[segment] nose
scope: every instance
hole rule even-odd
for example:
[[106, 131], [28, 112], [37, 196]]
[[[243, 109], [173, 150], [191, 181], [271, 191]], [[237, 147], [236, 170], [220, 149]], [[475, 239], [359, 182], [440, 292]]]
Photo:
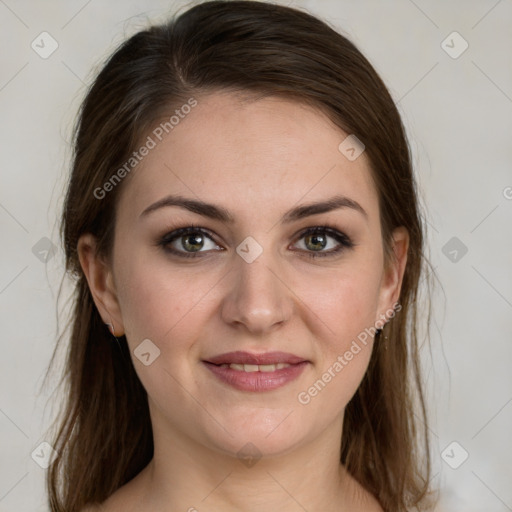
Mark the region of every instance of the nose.
[[244, 327], [248, 332], [259, 336], [272, 331], [289, 320], [293, 312], [293, 293], [285, 282], [285, 278], [269, 251], [264, 251], [254, 262], [248, 263], [237, 255], [232, 269], [227, 278], [228, 282], [227, 292], [222, 304], [222, 317], [225, 322], [238, 328]]

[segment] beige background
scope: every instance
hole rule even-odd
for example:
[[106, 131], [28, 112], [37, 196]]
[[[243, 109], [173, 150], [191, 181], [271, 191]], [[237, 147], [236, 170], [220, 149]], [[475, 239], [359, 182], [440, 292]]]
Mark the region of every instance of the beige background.
[[[441, 487], [441, 512], [504, 512], [512, 509], [512, 446], [509, 438], [512, 424], [512, 244], [511, 233], [512, 207], [512, 58], [512, 1], [433, 1], [321, 0], [287, 2], [318, 14], [350, 37], [376, 67], [398, 104], [410, 137], [424, 205], [428, 210], [430, 258], [443, 288], [436, 293], [432, 340], [432, 362], [425, 351], [432, 423], [435, 482]], [[1, 252], [0, 281], [1, 346], [0, 371], [0, 512], [47, 512], [43, 471], [30, 456], [45, 441], [44, 434], [55, 409], [49, 398], [56, 382], [41, 390], [42, 379], [56, 338], [56, 295], [62, 271], [62, 254], [55, 222], [62, 202], [63, 180], [68, 170], [71, 128], [79, 103], [99, 64], [120, 41], [144, 26], [148, 20], [160, 20], [186, 2], [153, 0], [149, 1], [50, 0], [45, 2], [0, 0], [0, 28], [2, 35], [0, 85], [1, 132], [0, 199]], [[45, 30], [58, 44], [57, 50], [45, 60], [30, 45]], [[450, 468], [461, 460], [464, 449], [470, 457], [456, 469]], [[58, 247], [41, 261], [51, 242]]]

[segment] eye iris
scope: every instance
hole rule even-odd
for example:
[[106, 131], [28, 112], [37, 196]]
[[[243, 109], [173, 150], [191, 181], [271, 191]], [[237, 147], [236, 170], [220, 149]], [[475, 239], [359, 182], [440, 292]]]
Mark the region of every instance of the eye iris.
[[[204, 244], [203, 237], [201, 234], [189, 234], [182, 237], [182, 245], [184, 249], [189, 250], [193, 252], [196, 252], [202, 248]], [[188, 243], [189, 240], [192, 240], [192, 242]], [[199, 245], [199, 247], [196, 246]]]
[[[306, 236], [306, 246], [310, 249], [314, 250], [315, 251], [319, 250], [324, 249], [327, 243], [325, 239], [326, 238], [324, 235], [316, 234], [311, 234]], [[312, 239], [312, 246], [307, 242]]]

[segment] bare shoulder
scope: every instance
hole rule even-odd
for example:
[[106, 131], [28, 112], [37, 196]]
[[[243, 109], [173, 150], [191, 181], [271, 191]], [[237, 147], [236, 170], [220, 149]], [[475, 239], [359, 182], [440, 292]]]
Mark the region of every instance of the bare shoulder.
[[135, 512], [136, 510], [140, 510], [139, 504], [145, 489], [145, 480], [146, 472], [144, 470], [134, 478], [118, 489], [101, 504], [92, 504], [88, 505], [79, 512]]
[[128, 507], [129, 499], [126, 491], [124, 487], [121, 487], [102, 503], [100, 504], [89, 504], [79, 512], [130, 512], [133, 510]]
[[79, 512], [115, 512], [119, 510], [113, 503], [112, 499], [114, 495], [113, 495], [102, 503], [100, 504], [89, 504]]
[[371, 512], [384, 512], [383, 508], [376, 497], [361, 485], [353, 476], [346, 472], [345, 477], [348, 481], [347, 490], [347, 495], [352, 497], [351, 509], [352, 511]]
[[122, 494], [120, 494], [121, 488], [108, 498], [107, 500], [100, 504], [89, 504], [79, 512], [119, 512], [123, 511], [128, 512], [128, 508], [123, 505], [127, 502], [122, 499]]
[[101, 506], [103, 505], [88, 505], [84, 508], [80, 510], [82, 511], [79, 512], [104, 512], [105, 509]]

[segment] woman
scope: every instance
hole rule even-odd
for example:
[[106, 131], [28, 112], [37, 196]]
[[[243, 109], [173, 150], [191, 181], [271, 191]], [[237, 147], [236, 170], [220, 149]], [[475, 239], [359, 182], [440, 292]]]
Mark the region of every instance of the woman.
[[291, 8], [252, 1], [210, 2], [195, 6], [167, 24], [151, 27], [131, 37], [110, 57], [85, 98], [76, 129], [74, 160], [61, 223], [68, 271], [77, 279], [66, 375], [68, 400], [53, 445], [58, 454], [48, 472], [49, 501], [52, 512], [100, 511], [239, 510], [403, 511], [428, 509], [430, 493], [429, 442], [418, 356], [416, 295], [426, 260], [423, 255], [424, 228], [420, 216], [408, 145], [398, 111], [378, 74], [351, 42], [311, 15]]

